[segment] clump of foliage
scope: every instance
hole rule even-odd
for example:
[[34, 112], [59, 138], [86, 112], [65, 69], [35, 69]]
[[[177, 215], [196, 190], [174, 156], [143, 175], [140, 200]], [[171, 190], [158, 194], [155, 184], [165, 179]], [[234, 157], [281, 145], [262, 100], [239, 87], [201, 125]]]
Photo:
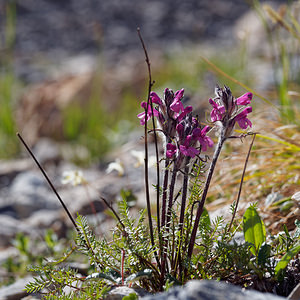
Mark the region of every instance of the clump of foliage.
[[[126, 284], [130, 286], [135, 282], [151, 292], [161, 291], [173, 284], [182, 284], [191, 279], [223, 279], [234, 274], [248, 275], [255, 274], [262, 279], [269, 276], [274, 280], [280, 279], [289, 261], [299, 252], [298, 233], [289, 239], [290, 244], [281, 260], [277, 263], [273, 258], [279, 245], [266, 243], [266, 231], [254, 205], [248, 208], [243, 218], [243, 225], [235, 223], [235, 219], [239, 198], [232, 206], [232, 220], [226, 224], [222, 217], [211, 221], [204, 207], [212, 176], [219, 156], [225, 141], [236, 138], [243, 139], [250, 133], [239, 136], [232, 135], [236, 122], [243, 130], [252, 125], [247, 115], [253, 110], [249, 105], [252, 99], [252, 93], [247, 93], [237, 99], [233, 97], [228, 87], [221, 88], [217, 86], [215, 99], [208, 99], [212, 107], [210, 124], [203, 127], [197, 117], [192, 116], [192, 106], [184, 107], [182, 101], [184, 89], [174, 92], [166, 88], [163, 100], [155, 93], [151, 91], [152, 82], [150, 73], [148, 101], [141, 104], [144, 109], [138, 116], [145, 132], [145, 179], [147, 208], [140, 212], [138, 220], [130, 216], [125, 192], [117, 213], [108, 202], [102, 198], [111, 210], [117, 221], [117, 225], [113, 232], [111, 240], [104, 239], [98, 240], [89, 226], [85, 217], [78, 216], [76, 222], [64, 206], [77, 232], [74, 248], [60, 260], [48, 263], [40, 267], [34, 267], [30, 270], [40, 275], [26, 287], [28, 292], [44, 291], [48, 300], [52, 297], [91, 298], [102, 297], [108, 290], [107, 282], [113, 285]], [[147, 138], [149, 130], [147, 123], [151, 118], [157, 156], [157, 170], [158, 180], [155, 186], [157, 192], [156, 205], [156, 219], [153, 218], [149, 193], [148, 170], [148, 142]], [[88, 257], [93, 273], [87, 276], [80, 275], [76, 271], [65, 266], [72, 251], [76, 251]], [[210, 164], [207, 155], [200, 154], [213, 146], [213, 140], [206, 135], [212, 129], [217, 130], [219, 135], [218, 142]], [[164, 142], [164, 157], [160, 160], [159, 155], [157, 133], [162, 135]], [[242, 227], [244, 231], [245, 242], [237, 243], [234, 238], [235, 233]], [[164, 162], [162, 186], [160, 186], [160, 161]], [[255, 134], [244, 165], [243, 177], [254, 139]], [[243, 178], [239, 187], [241, 192]], [[157, 119], [159, 127], [153, 121]]]
[[[191, 279], [218, 279], [232, 281], [239, 276], [240, 283], [246, 286], [253, 284], [253, 279], [271, 284], [280, 290], [280, 285], [285, 279], [285, 270], [291, 260], [300, 253], [299, 235], [300, 229], [299, 220], [295, 221], [296, 229], [292, 235], [285, 226], [281, 235], [268, 237], [264, 223], [260, 217], [257, 205], [249, 205], [241, 221], [236, 217], [244, 175], [256, 133], [244, 132], [238, 136], [233, 134], [236, 123], [243, 130], [253, 126], [247, 115], [253, 111], [250, 105], [253, 95], [249, 92], [238, 98], [234, 98], [228, 86], [215, 88], [216, 97], [208, 100], [212, 107], [209, 120], [205, 125], [194, 115], [192, 106], [184, 107], [182, 100], [184, 93], [183, 89], [174, 92], [166, 88], [162, 98], [153, 92], [150, 65], [147, 52], [141, 39], [145, 52], [149, 75], [149, 85], [147, 101], [141, 104], [144, 111], [138, 115], [140, 123], [144, 126], [146, 209], [141, 211], [137, 219], [131, 216], [126, 197], [120, 202], [118, 212], [103, 198], [116, 219], [117, 223], [110, 240], [104, 239], [98, 240], [88, 225], [85, 217], [78, 216], [76, 222], [65, 208], [77, 232], [73, 251], [78, 251], [89, 259], [92, 274], [84, 276], [66, 266], [70, 251], [60, 260], [30, 269], [39, 275], [34, 282], [27, 285], [27, 292], [44, 291], [47, 298], [76, 299], [100, 298], [109, 290], [108, 285], [130, 285], [136, 284], [152, 292], [162, 291], [176, 284], [181, 285]], [[245, 161], [237, 199], [231, 206], [232, 219], [227, 223], [221, 216], [212, 221], [204, 207], [213, 174], [222, 148], [232, 139], [241, 140], [250, 135], [254, 135]], [[150, 198], [150, 186], [148, 178], [148, 137], [150, 131], [154, 137], [157, 161], [157, 181], [154, 186], [157, 192], [154, 208]], [[213, 146], [213, 140], [206, 135], [213, 130], [217, 132], [218, 140], [211, 161], [205, 152]], [[159, 157], [158, 134], [163, 138], [163, 157]], [[239, 242], [235, 236], [239, 231], [243, 231], [244, 240]], [[265, 284], [264, 291], [272, 291]], [[155, 209], [156, 216], [152, 217]], [[66, 287], [72, 289], [67, 292]], [[148, 126], [150, 119], [152, 125]]]

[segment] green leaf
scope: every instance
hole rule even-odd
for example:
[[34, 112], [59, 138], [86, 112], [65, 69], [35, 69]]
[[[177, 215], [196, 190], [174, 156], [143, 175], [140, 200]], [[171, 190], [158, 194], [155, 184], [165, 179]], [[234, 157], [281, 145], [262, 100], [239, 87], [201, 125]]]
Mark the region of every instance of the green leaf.
[[133, 193], [131, 189], [125, 190], [126, 189], [122, 189], [120, 192], [120, 194], [123, 200], [127, 202], [128, 207], [132, 207], [135, 206], [136, 202], [137, 202], [137, 198]]
[[271, 246], [267, 244], [263, 244], [260, 248], [258, 254], [258, 264], [263, 266], [265, 265], [267, 261], [270, 256], [271, 252]]
[[138, 295], [135, 293], [131, 293], [128, 295], [123, 297], [122, 300], [135, 300], [139, 299]]
[[150, 278], [152, 275], [152, 270], [150, 269], [146, 269], [137, 273], [132, 274], [125, 279], [125, 282], [128, 283], [132, 282], [145, 278]]
[[284, 270], [287, 266], [291, 259], [300, 252], [300, 244], [298, 244], [284, 255], [278, 263], [275, 268], [275, 274], [278, 280], [279, 279], [283, 276], [282, 275]]
[[257, 256], [258, 250], [265, 241], [266, 239], [266, 232], [264, 224], [257, 212], [255, 208], [251, 205], [246, 211], [243, 217], [243, 229], [244, 233], [245, 241], [252, 244], [253, 245], [250, 249], [250, 250], [253, 254]]
[[205, 229], [209, 230], [211, 226], [211, 221], [209, 215], [209, 214], [206, 208], [205, 209], [204, 207], [203, 212], [200, 219], [199, 228], [207, 228]]

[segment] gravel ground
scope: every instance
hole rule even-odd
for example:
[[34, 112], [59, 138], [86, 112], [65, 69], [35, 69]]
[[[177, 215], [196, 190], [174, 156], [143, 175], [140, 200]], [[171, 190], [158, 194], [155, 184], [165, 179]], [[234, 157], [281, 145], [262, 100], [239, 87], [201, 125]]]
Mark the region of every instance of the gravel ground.
[[[74, 56], [82, 54], [96, 55], [100, 49], [108, 61], [116, 62], [121, 54], [136, 48], [141, 49], [135, 28], [140, 27], [144, 38], [147, 44], [162, 49], [169, 49], [177, 45], [191, 42], [198, 43], [207, 40], [218, 40], [224, 43], [229, 43], [233, 40], [231, 30], [235, 21], [249, 9], [249, 1], [243, 0], [188, 0], [184, 1], [180, 0], [105, 0], [14, 0], [16, 4], [16, 14], [17, 18], [15, 54], [18, 75], [25, 78], [32, 63], [44, 59], [52, 61], [56, 63], [65, 57]], [[3, 40], [5, 17], [5, 4], [14, 1], [0, 0], [0, 41]], [[284, 3], [284, 0], [276, 0], [277, 3]], [[27, 78], [29, 82], [35, 78]]]

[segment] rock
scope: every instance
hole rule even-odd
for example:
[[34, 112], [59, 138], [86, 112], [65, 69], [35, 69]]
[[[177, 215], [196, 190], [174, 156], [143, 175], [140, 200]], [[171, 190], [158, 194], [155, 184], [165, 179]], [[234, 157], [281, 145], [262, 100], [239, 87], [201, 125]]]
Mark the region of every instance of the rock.
[[26, 224], [37, 230], [49, 229], [51, 228], [59, 238], [67, 236], [66, 235], [67, 230], [67, 226], [64, 220], [64, 213], [62, 209], [58, 210], [49, 210], [43, 209], [33, 213], [29, 218], [25, 220]]
[[12, 204], [15, 211], [16, 211], [18, 218], [26, 218], [30, 216], [33, 212], [42, 209], [47, 209], [51, 210], [60, 208], [60, 205], [54, 194], [47, 185], [47, 183], [43, 177], [44, 176], [40, 173], [32, 171], [27, 171], [16, 176], [14, 180], [10, 189], [8, 199], [5, 201]]
[[22, 300], [38, 300], [43, 299], [41, 297], [37, 295], [36, 296], [28, 295], [30, 296], [23, 297]]
[[299, 300], [300, 298], [300, 284], [299, 282], [297, 286], [296, 286], [288, 297], [289, 300]]
[[15, 247], [9, 247], [7, 248], [2, 250], [1, 248], [0, 255], [0, 266], [4, 265], [3, 264], [9, 257], [16, 256], [20, 253], [19, 252]]
[[38, 140], [33, 149], [34, 154], [38, 160], [40, 164], [44, 165], [45, 163], [52, 162], [50, 163], [58, 162], [60, 159], [60, 152], [57, 144], [52, 140], [48, 138], [42, 138]]
[[282, 199], [283, 197], [282, 195], [277, 192], [273, 192], [269, 194], [268, 194], [265, 200], [265, 205], [268, 207], [275, 203], [276, 202]]
[[226, 299], [235, 300], [275, 300], [286, 299], [272, 294], [266, 293], [261, 293], [256, 291], [250, 290], [246, 290], [236, 286], [222, 282], [218, 282], [213, 280], [206, 280], [198, 281], [194, 280], [189, 282], [183, 287], [175, 287], [171, 289], [167, 292], [149, 296], [141, 298], [144, 300], [166, 300], [164, 299], [173, 300], [177, 299], [182, 300], [222, 300]]
[[100, 201], [98, 192], [85, 186], [77, 186], [73, 187], [67, 188], [59, 191], [59, 193], [65, 204], [72, 214], [75, 215], [78, 213], [85, 215], [91, 214], [93, 213], [93, 209], [90, 203], [95, 204], [94, 207], [97, 212], [102, 211], [104, 206], [102, 202]]
[[0, 188], [8, 187], [16, 176], [16, 175], [29, 169], [32, 165], [32, 160], [30, 159], [13, 159], [15, 160], [7, 161], [1, 161], [0, 166]]
[[16, 235], [19, 232], [23, 232], [27, 234], [31, 234], [32, 228], [20, 221], [10, 216], [6, 215], [0, 215], [0, 247], [6, 247], [10, 245], [12, 240]]
[[124, 298], [122, 297], [128, 296], [131, 294], [135, 294], [139, 297], [142, 297], [149, 294], [148, 292], [143, 289], [139, 288], [130, 288], [126, 286], [121, 286], [119, 287], [113, 287], [112, 289], [105, 298], [107, 300], [121, 300]]
[[[197, 42], [218, 37], [223, 42], [231, 41], [231, 29], [236, 19], [249, 8], [246, 2], [237, 0], [229, 0], [225, 2], [220, 0], [202, 1], [193, 0], [187, 1], [177, 1], [175, 6], [173, 0], [151, 1], [142, 0], [137, 3], [127, 0], [120, 1], [76, 0], [61, 1], [39, 0], [16, 1], [16, 17], [18, 21], [16, 25], [16, 42], [14, 46], [17, 54], [17, 73], [26, 80], [36, 81], [45, 78], [46, 71], [45, 62], [57, 63], [59, 59], [63, 60], [68, 56], [85, 52], [96, 56], [101, 46], [101, 54], [109, 57], [111, 62], [117, 63], [124, 52], [141, 47], [136, 34], [136, 28], [140, 26], [145, 39], [149, 45], [158, 45], [165, 48], [171, 48], [180, 42]], [[1, 35], [4, 34], [5, 22], [5, 4], [0, 3], [0, 21]], [[43, 65], [36, 67], [37, 61], [42, 61]], [[44, 54], [46, 59], [39, 58]]]
[[299, 192], [294, 193], [291, 198], [293, 200], [296, 202], [297, 202], [297, 204], [300, 208], [300, 191], [297, 191]]
[[27, 293], [24, 289], [25, 285], [29, 283], [29, 282], [33, 280], [33, 277], [29, 276], [28, 277], [22, 278], [18, 280], [12, 284], [8, 286], [1, 287], [0, 290], [0, 299], [3, 300], [18, 300], [27, 295], [29, 295]]

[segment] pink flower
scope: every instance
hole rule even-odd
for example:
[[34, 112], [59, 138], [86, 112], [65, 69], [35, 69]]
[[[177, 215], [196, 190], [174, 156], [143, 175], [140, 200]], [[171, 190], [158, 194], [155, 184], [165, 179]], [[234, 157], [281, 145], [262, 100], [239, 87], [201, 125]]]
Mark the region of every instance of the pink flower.
[[181, 101], [182, 97], [183, 97], [184, 89], [182, 89], [175, 92], [174, 102], [173, 100], [172, 104], [171, 102], [170, 109], [173, 111], [177, 113], [181, 112], [179, 111], [184, 111], [184, 107]]
[[184, 89], [183, 88], [175, 92], [175, 100], [176, 98], [181, 99], [182, 98], [184, 93]]
[[150, 94], [150, 99], [152, 102], [153, 103], [160, 105], [162, 104], [162, 102], [160, 98], [156, 93], [152, 91]]
[[178, 121], [176, 122], [180, 122], [188, 113], [192, 112], [193, 108], [192, 106], [188, 106], [184, 109], [183, 109], [181, 114], [177, 116], [176, 120]]
[[201, 152], [199, 150], [195, 148], [190, 146], [192, 140], [192, 136], [190, 135], [189, 134], [186, 138], [185, 142], [179, 147], [180, 151], [183, 155], [192, 157], [193, 158]]
[[214, 100], [210, 99], [209, 98], [209, 103], [213, 106], [213, 110], [211, 112], [211, 121], [213, 122], [220, 121], [222, 118], [225, 112], [225, 107], [221, 105], [218, 105]]
[[239, 105], [246, 105], [250, 104], [253, 96], [253, 94], [249, 92], [247, 93], [246, 93], [235, 100], [236, 104]]
[[175, 112], [178, 113], [181, 111], [183, 111], [184, 108], [182, 102], [179, 100], [174, 100], [172, 104], [170, 105], [170, 109]]
[[168, 143], [166, 147], [167, 148], [166, 155], [168, 159], [169, 157], [169, 159], [173, 157], [176, 154], [177, 150], [176, 146], [170, 143]]
[[252, 107], [250, 106], [248, 107], [247, 107], [241, 112], [236, 116], [235, 115], [234, 121], [235, 121], [239, 124], [240, 128], [245, 129], [249, 126], [252, 127], [252, 123], [251, 122], [247, 117], [248, 114], [252, 112]]
[[209, 126], [205, 126], [202, 130], [199, 128], [195, 128], [193, 131], [193, 138], [199, 141], [199, 142], [202, 147], [202, 148], [203, 151], [207, 151], [207, 147], [211, 147], [213, 146], [213, 142], [210, 137], [206, 136], [207, 132], [211, 129], [210, 128]]
[[179, 138], [179, 139], [183, 139], [184, 131], [184, 127], [180, 122], [178, 125], [177, 123], [176, 130], [178, 134]]
[[[147, 102], [142, 102], [141, 105], [141, 107], [145, 109], [145, 111], [137, 115], [140, 120], [140, 124], [142, 125], [146, 124], [145, 123], [146, 116], [145, 118], [146, 112]], [[152, 111], [150, 103], [148, 106], [147, 115], [147, 123], [149, 120], [152, 116]], [[155, 109], [153, 107], [153, 114], [156, 118], [157, 117], [159, 116], [159, 112]]]

